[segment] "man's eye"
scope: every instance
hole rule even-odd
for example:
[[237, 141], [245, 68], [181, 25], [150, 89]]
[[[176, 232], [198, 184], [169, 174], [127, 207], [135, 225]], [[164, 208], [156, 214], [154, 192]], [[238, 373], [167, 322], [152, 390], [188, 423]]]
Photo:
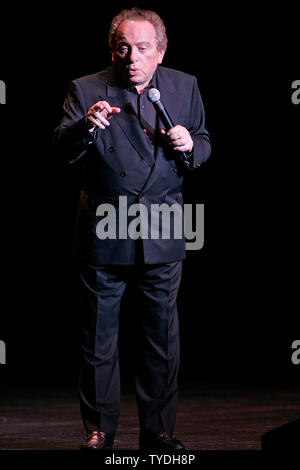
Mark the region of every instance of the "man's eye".
[[126, 52], [128, 49], [128, 47], [124, 45], [120, 45], [122, 46], [119, 46], [119, 52]]

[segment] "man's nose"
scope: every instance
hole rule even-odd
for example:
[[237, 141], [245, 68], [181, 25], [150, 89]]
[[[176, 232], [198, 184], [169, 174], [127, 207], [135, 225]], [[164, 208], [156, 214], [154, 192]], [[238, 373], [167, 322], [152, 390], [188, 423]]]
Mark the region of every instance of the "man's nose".
[[135, 47], [131, 48], [129, 55], [129, 59], [131, 63], [133, 63], [137, 61], [138, 59], [138, 52]]

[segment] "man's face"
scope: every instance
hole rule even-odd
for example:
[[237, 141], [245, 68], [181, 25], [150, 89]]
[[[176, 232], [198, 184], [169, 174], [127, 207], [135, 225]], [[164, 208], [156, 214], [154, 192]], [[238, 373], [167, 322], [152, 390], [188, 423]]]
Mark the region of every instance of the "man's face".
[[120, 25], [117, 31], [116, 38], [116, 46], [112, 55], [112, 59], [120, 73], [123, 80], [130, 85], [135, 86], [138, 90], [147, 86], [153, 75], [157, 67], [162, 61], [164, 53], [157, 50], [156, 37], [156, 32], [152, 24], [147, 21], [139, 21], [125, 20]]

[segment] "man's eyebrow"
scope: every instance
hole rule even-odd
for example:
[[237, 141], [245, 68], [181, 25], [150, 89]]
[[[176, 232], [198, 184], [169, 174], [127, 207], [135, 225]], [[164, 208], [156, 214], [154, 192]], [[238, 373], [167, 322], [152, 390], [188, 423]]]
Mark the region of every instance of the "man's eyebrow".
[[[141, 41], [135, 44], [138, 46], [143, 44], [144, 45], [150, 46], [151, 44], [150, 42], [146, 41]], [[122, 35], [120, 35], [118, 39], [119, 39], [120, 42], [125, 42], [127, 45], [128, 41], [126, 39], [126, 37]]]

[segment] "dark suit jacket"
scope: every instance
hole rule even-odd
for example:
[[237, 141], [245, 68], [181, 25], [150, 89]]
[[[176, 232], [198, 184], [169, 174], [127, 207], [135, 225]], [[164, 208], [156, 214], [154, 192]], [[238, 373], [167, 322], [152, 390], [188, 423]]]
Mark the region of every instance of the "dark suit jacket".
[[[136, 241], [129, 237], [122, 239], [118, 238], [119, 196], [127, 196], [127, 205], [142, 202], [151, 214], [151, 204], [178, 204], [183, 205], [181, 191], [184, 172], [198, 167], [210, 156], [210, 139], [205, 127], [204, 110], [196, 78], [182, 72], [158, 66], [155, 74], [157, 86], [161, 94], [161, 98], [174, 124], [180, 124], [188, 129], [194, 141], [194, 149], [188, 166], [182, 163], [178, 152], [170, 151], [167, 145], [159, 144], [155, 160], [145, 145], [145, 137], [135, 113], [130, 112], [130, 92], [116, 83], [113, 66], [95, 74], [76, 79], [70, 83], [67, 97], [64, 104], [64, 116], [61, 123], [54, 132], [54, 143], [57, 151], [68, 164], [84, 158], [85, 183], [80, 205], [76, 247], [77, 255], [86, 262], [94, 264], [134, 264]], [[163, 263], [183, 259], [185, 255], [185, 244], [184, 235], [179, 239], [161, 239], [151, 239], [149, 223], [149, 239], [143, 239], [143, 248], [145, 263]], [[87, 129], [84, 117], [91, 106], [101, 100], [106, 101], [112, 106], [121, 107], [121, 113], [113, 116], [108, 127], [104, 130], [98, 130], [94, 138]], [[99, 239], [96, 229], [101, 217], [96, 214], [97, 208], [102, 203], [110, 203], [116, 211], [117, 239]], [[133, 219], [128, 216], [128, 224]]]

